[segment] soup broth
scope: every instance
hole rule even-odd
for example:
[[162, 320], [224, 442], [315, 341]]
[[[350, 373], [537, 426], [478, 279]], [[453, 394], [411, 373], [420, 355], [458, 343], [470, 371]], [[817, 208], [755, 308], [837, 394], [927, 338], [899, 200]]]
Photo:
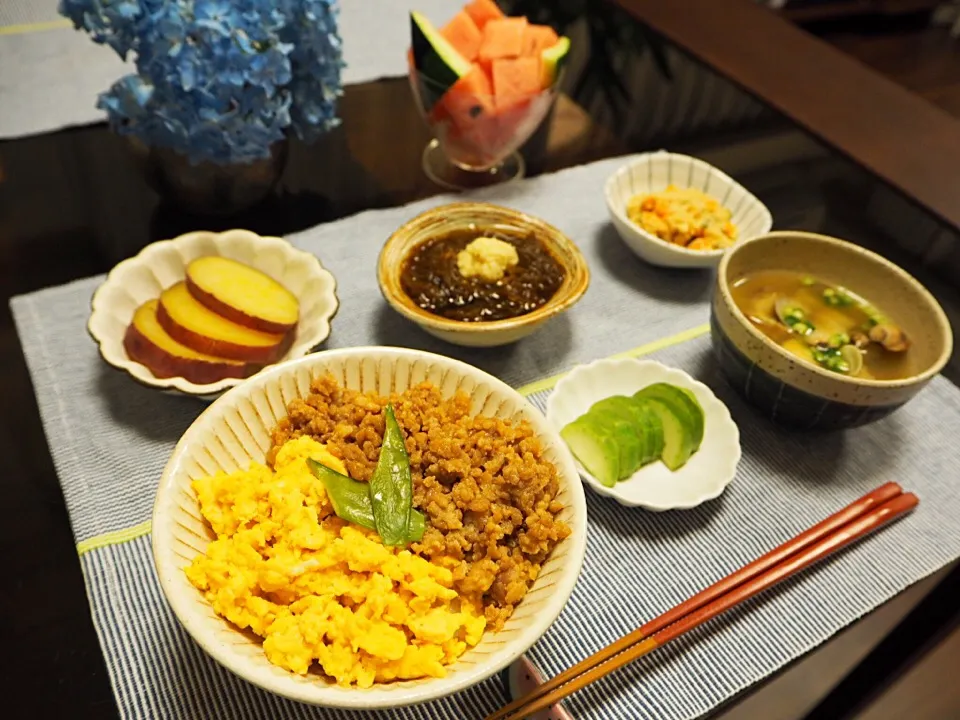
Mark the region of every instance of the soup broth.
[[912, 374], [908, 340], [903, 332], [872, 304], [844, 288], [793, 271], [763, 271], [744, 276], [733, 285], [731, 292], [734, 301], [751, 323], [773, 341], [801, 359], [829, 370], [857, 377], [884, 380], [904, 378]]

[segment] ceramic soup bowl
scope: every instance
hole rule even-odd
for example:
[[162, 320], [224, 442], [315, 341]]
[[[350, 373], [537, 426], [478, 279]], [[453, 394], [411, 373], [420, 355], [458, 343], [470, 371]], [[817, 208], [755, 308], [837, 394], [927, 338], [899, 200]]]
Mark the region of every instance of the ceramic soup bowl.
[[[912, 276], [879, 255], [842, 240], [805, 232], [774, 232], [733, 247], [722, 259], [712, 303], [711, 330], [715, 356], [734, 387], [753, 405], [775, 422], [806, 429], [836, 429], [862, 425], [884, 417], [911, 399], [945, 366], [952, 352], [952, 334], [946, 315], [931, 294]], [[768, 270], [793, 270], [844, 287], [875, 305], [905, 331], [911, 342], [911, 374], [894, 380], [881, 380], [843, 375], [798, 358], [768, 338], [750, 322], [734, 302], [730, 288], [745, 275]]]

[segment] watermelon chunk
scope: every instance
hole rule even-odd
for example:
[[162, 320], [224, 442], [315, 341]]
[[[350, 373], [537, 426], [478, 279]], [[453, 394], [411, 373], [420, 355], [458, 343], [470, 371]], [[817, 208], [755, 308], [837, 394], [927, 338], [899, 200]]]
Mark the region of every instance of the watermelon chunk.
[[508, 17], [501, 19], [488, 21], [483, 30], [483, 40], [479, 48], [478, 57], [481, 62], [491, 62], [495, 59], [520, 57], [524, 48], [524, 38], [528, 23], [525, 17]]
[[523, 55], [538, 56], [545, 50], [556, 44], [559, 38], [555, 30], [551, 26], [531, 24], [525, 29], [524, 40]]
[[[472, 18], [466, 12], [461, 11], [446, 25], [440, 30], [440, 34], [468, 61], [473, 62], [477, 57], [483, 36], [479, 28]], [[541, 48], [549, 47], [552, 43]]]
[[479, 123], [481, 119], [493, 114], [495, 104], [492, 85], [490, 79], [479, 65], [474, 64], [471, 70], [457, 81], [447, 92], [444, 96], [442, 102], [447, 114], [457, 126], [464, 130], [468, 130]]
[[486, 166], [496, 161], [496, 150], [499, 145], [499, 128], [492, 85], [489, 77], [480, 64], [474, 64], [472, 70], [461, 78], [446, 94], [440, 104], [449, 120], [444, 133], [447, 148], [458, 161], [477, 167]]
[[492, 77], [497, 109], [505, 109], [524, 101], [528, 100], [541, 92], [542, 66], [542, 58], [527, 56], [523, 57], [494, 60], [492, 64]]
[[497, 142], [500, 147], [517, 146], [520, 141], [521, 128], [529, 122], [530, 114], [531, 98], [516, 100], [512, 104], [502, 107], [498, 106], [494, 120]]
[[458, 164], [478, 169], [491, 167], [527, 140], [540, 124], [551, 104], [552, 97], [542, 93], [504, 108], [496, 107], [491, 111], [487, 106], [473, 118], [460, 116], [460, 125], [449, 119], [434, 128], [440, 139], [449, 158]]
[[429, 112], [449, 88], [471, 70], [472, 66], [436, 29], [421, 13], [411, 12], [411, 23], [412, 45], [408, 61], [412, 58], [412, 64], [416, 69], [414, 80], [417, 96], [424, 111]]
[[471, 17], [479, 29], [483, 30], [488, 21], [504, 18], [504, 14], [493, 0], [473, 0], [464, 7], [464, 11]]
[[543, 71], [542, 83], [544, 88], [552, 87], [557, 81], [564, 64], [566, 63], [570, 48], [570, 40], [565, 36], [561, 36], [555, 44], [542, 51]]
[[443, 28], [435, 30], [421, 14], [412, 13], [413, 47], [408, 56], [414, 93], [432, 129], [449, 159], [459, 166], [475, 169], [492, 167], [529, 138], [539, 125], [551, 106], [554, 94], [544, 91], [555, 83], [569, 49], [569, 40], [562, 38], [549, 26], [530, 24], [525, 17], [506, 17], [494, 0], [467, 0], [465, 7]]

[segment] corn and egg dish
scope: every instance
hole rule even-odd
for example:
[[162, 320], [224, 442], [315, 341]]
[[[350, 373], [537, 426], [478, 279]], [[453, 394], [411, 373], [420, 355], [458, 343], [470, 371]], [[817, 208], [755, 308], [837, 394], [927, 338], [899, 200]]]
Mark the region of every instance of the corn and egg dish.
[[384, 546], [376, 533], [337, 518], [322, 483], [315, 478], [305, 462], [309, 457], [346, 476], [345, 464], [316, 439], [302, 434], [283, 443], [273, 456], [273, 469], [256, 463], [246, 470], [200, 478], [193, 483], [202, 514], [218, 537], [186, 569], [187, 579], [203, 593], [216, 612], [241, 629], [248, 628], [263, 638], [263, 649], [270, 662], [298, 674], [306, 674], [314, 662], [342, 686], [370, 687], [374, 682], [444, 676], [445, 667], [479, 641], [487, 624], [482, 610], [463, 600], [454, 588], [453, 571], [402, 548]]
[[715, 199], [697, 188], [679, 188], [671, 184], [663, 191], [633, 196], [627, 203], [626, 214], [630, 220], [646, 231], [667, 242], [694, 250], [712, 250], [728, 248], [735, 243], [738, 233], [737, 226], [731, 221], [732, 213]]

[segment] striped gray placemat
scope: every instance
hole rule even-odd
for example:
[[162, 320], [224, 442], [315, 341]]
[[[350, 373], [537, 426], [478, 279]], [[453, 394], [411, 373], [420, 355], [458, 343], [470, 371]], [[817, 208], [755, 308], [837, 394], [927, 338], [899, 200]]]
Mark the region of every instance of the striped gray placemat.
[[[625, 159], [611, 159], [472, 195], [529, 211], [558, 226], [580, 246], [592, 270], [592, 285], [578, 305], [534, 335], [513, 346], [483, 350], [460, 349], [432, 338], [391, 310], [382, 299], [376, 280], [376, 258], [383, 243], [398, 225], [426, 209], [462, 196], [440, 196], [402, 207], [370, 211], [291, 236], [291, 243], [316, 254], [337, 279], [340, 308], [326, 346], [331, 348], [370, 345], [410, 346], [451, 355], [486, 369], [516, 387], [581, 363], [668, 336], [707, 322], [710, 272], [658, 270], [634, 258], [609, 224], [601, 184]], [[94, 277], [13, 299], [12, 306], [71, 517], [77, 542], [86, 544], [106, 533], [121, 532], [150, 518], [154, 489], [173, 444], [198, 413], [197, 400], [161, 394], [139, 385], [104, 363], [86, 331], [90, 298], [103, 277]]]
[[4, 0], [0, 5], [0, 28], [12, 28], [22, 31], [26, 31], [38, 26], [45, 27], [51, 23], [62, 23], [63, 19], [58, 10], [59, 0]]
[[[867, 427], [829, 435], [797, 435], [775, 428], [739, 400], [716, 373], [701, 327], [707, 318], [711, 274], [653, 269], [634, 258], [610, 228], [600, 187], [623, 159], [592, 164], [475, 195], [532, 212], [558, 226], [578, 243], [592, 269], [592, 286], [578, 306], [515, 346], [485, 350], [455, 349], [429, 337], [393, 313], [380, 298], [374, 271], [376, 254], [388, 234], [408, 217], [451, 198], [440, 197], [399, 208], [368, 212], [292, 236], [292, 243], [316, 253], [337, 278], [341, 307], [327, 346], [402, 345], [452, 354], [520, 387], [587, 361], [653, 343], [655, 358], [702, 378], [728, 405], [741, 430], [744, 455], [736, 480], [719, 499], [691, 511], [656, 514], [623, 507], [588, 492], [590, 525], [585, 570], [566, 609], [529, 655], [550, 676], [888, 479], [896, 479], [922, 497], [918, 512], [830, 562], [570, 699], [569, 707], [577, 719], [695, 718], [789, 662], [916, 581], [960, 556], [960, 485], [957, 481], [960, 392], [942, 377], [890, 418]], [[361, 718], [366, 716], [304, 707], [261, 692], [214, 665], [183, 632], [160, 595], [150, 554], [149, 519], [156, 483], [176, 441], [203, 407], [194, 399], [161, 394], [104, 365], [85, 331], [90, 295], [103, 278], [93, 278], [14, 299], [12, 306], [84, 569], [92, 612], [123, 717], [228, 718], [282, 717]], [[396, 711], [396, 718], [479, 718], [505, 701], [498, 679], [431, 706]], [[549, 389], [534, 383], [531, 400], [542, 408]]]
[[[653, 513], [625, 508], [588, 490], [589, 534], [584, 569], [572, 596], [560, 617], [528, 655], [547, 676], [556, 674], [892, 477], [919, 494], [923, 503], [913, 515], [772, 592], [767, 593], [568, 699], [565, 706], [577, 720], [684, 720], [700, 716], [817, 645], [914, 582], [960, 556], [960, 498], [955, 481], [958, 450], [946, 451], [958, 431], [960, 392], [941, 378], [889, 420], [842, 434], [805, 437], [774, 428], [742, 402], [717, 374], [707, 337], [702, 335], [648, 356], [685, 370], [714, 388], [741, 427], [744, 455], [736, 480], [719, 499], [686, 512]], [[163, 599], [154, 570], [148, 535], [105, 547], [81, 556], [95, 620], [123, 717], [212, 718], [321, 718], [332, 720], [385, 717], [376, 713], [354, 713], [310, 708], [260, 691], [215, 664], [183, 631]], [[482, 718], [508, 701], [501, 679], [497, 677], [436, 703], [393, 711], [388, 716], [412, 720], [458, 720]], [[530, 396], [542, 410], [550, 389]]]
[[[77, 31], [57, 13], [58, 0], [3, 0], [0, 5], [0, 139], [29, 135], [104, 120], [104, 114], [95, 107], [97, 96], [123, 75], [134, 70], [131, 64], [124, 63], [111, 49], [95, 45], [85, 33]], [[343, 84], [357, 84], [385, 77], [406, 75], [405, 51], [409, 44], [409, 5], [393, 0], [347, 0], [340, 3], [340, 27], [347, 66], [343, 74]], [[445, 22], [464, 4], [459, 0], [418, 0], [417, 8], [438, 23]]]

